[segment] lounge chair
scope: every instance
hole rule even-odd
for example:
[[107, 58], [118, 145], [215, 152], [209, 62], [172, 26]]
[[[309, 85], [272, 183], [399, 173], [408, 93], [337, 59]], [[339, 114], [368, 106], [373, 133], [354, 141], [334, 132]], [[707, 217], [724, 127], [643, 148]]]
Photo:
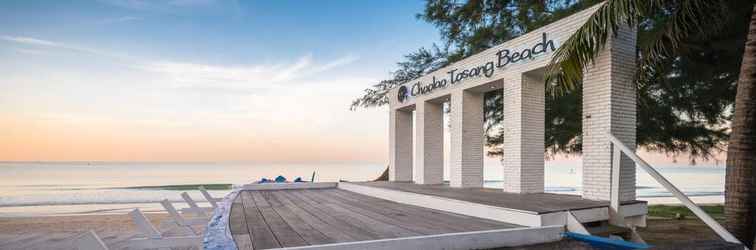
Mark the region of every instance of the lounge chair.
[[197, 215], [198, 216], [204, 217], [208, 216], [208, 213], [212, 213], [213, 208], [215, 207], [200, 207], [191, 197], [188, 193], [184, 192], [180, 194], [183, 200], [187, 203], [189, 207], [181, 210], [184, 213], [193, 213]]
[[[152, 249], [156, 248], [163, 249], [168, 249], [174, 247], [190, 247], [195, 246], [202, 250], [202, 236], [195, 235], [189, 236], [165, 236], [153, 226], [142, 212], [138, 209], [134, 209], [130, 214], [138, 230], [145, 238], [130, 239], [126, 244], [128, 248], [145, 249]], [[79, 250], [107, 250], [109, 249], [94, 231], [88, 231], [77, 236], [74, 240], [75, 244]]]
[[204, 186], [200, 186], [199, 189], [199, 190], [207, 201], [210, 203], [213, 208], [217, 208], [217, 202], [219, 202], [223, 200], [223, 198], [216, 198], [212, 197], [210, 193], [206, 190]]
[[108, 248], [105, 244], [97, 235], [93, 230], [90, 230], [75, 237], [74, 243], [78, 250], [108, 250]]
[[192, 226], [206, 226], [209, 221], [209, 217], [189, 218], [184, 218], [175, 208], [169, 200], [165, 199], [160, 203], [169, 214], [170, 220], [165, 221], [160, 225], [169, 224], [177, 227], [185, 233], [190, 233], [196, 235], [200, 234]]

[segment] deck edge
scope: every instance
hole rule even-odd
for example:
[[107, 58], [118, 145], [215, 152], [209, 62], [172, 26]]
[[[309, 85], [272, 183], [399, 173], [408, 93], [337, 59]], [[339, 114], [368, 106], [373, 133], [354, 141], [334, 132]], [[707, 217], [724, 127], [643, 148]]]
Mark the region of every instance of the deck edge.
[[520, 228], [515, 228], [468, 232], [464, 232], [419, 236], [363, 241], [358, 241], [318, 245], [286, 248], [281, 249], [303, 250], [306, 249], [331, 250], [352, 249], [377, 250], [387, 249], [481, 249], [503, 247], [512, 247], [544, 243], [557, 241], [563, 238], [564, 227], [555, 225], [551, 226]]
[[281, 190], [304, 189], [311, 189], [334, 188], [338, 187], [336, 182], [302, 182], [300, 183], [275, 183], [253, 184], [247, 184], [243, 185], [241, 189], [244, 191], [267, 190]]
[[214, 211], [205, 231], [203, 238], [203, 249], [212, 250], [237, 250], [236, 242], [234, 241], [230, 231], [230, 214], [231, 206], [234, 200], [240, 192], [241, 189], [235, 189], [225, 196], [222, 201], [218, 203], [218, 207]]
[[357, 193], [411, 205], [471, 216], [498, 221], [532, 227], [542, 226], [541, 216], [531, 211], [525, 211], [493, 206], [448, 198], [381, 188], [342, 182], [337, 184], [337, 188]]

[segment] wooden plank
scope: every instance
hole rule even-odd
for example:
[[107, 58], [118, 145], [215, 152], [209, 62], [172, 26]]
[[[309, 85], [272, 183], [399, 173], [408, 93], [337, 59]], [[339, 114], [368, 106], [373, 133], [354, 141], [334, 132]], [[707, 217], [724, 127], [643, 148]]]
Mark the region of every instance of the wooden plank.
[[[532, 245], [550, 242], [555, 242], [560, 240], [564, 231], [563, 226], [552, 226], [521, 228], [468, 232], [442, 234], [413, 237], [395, 238], [366, 241], [350, 242], [295, 248], [290, 250], [350, 250], [354, 249], [369, 250], [404, 250], [427, 249], [508, 249], [513, 246], [516, 249], [529, 249]], [[547, 245], [543, 249], [565, 249], [563, 244], [557, 245]]]
[[395, 182], [377, 181], [375, 182], [349, 182], [353, 184], [384, 188], [394, 190], [442, 197], [476, 203], [513, 209], [532, 212], [537, 214], [562, 211], [602, 207], [608, 206], [609, 202], [588, 200], [576, 195], [545, 193], [540, 193], [524, 194], [503, 192], [499, 189], [485, 188], [452, 188], [447, 185], [422, 185], [406, 182]]
[[232, 234], [249, 234], [248, 228], [244, 214], [244, 207], [242, 203], [232, 203], [231, 210], [229, 216], [229, 227]]
[[324, 201], [322, 205], [330, 209], [332, 213], [338, 216], [348, 218], [355, 224], [359, 223], [368, 230], [376, 233], [383, 238], [408, 237], [421, 235], [420, 233], [414, 232], [398, 226], [369, 217], [346, 208], [347, 206], [341, 202], [326, 194], [327, 191], [303, 190], [302, 193], [318, 200]]
[[[410, 205], [398, 203], [391, 201], [343, 190], [338, 190], [335, 194], [338, 198], [346, 200], [354, 203], [370, 205], [372, 207], [385, 214], [394, 216], [422, 218], [434, 227], [449, 228], [459, 228], [460, 224], [456, 224], [461, 220], [455, 220], [457, 217], [444, 216], [441, 211]], [[462, 219], [476, 219], [473, 217], [469, 217], [463, 216]], [[442, 223], [448, 220], [452, 221], [448, 223]]]
[[282, 247], [268, 226], [263, 216], [256, 206], [254, 199], [253, 199], [250, 191], [244, 191], [239, 194], [241, 195], [244, 208], [244, 213], [246, 221], [254, 249], [262, 249], [277, 248]]
[[268, 226], [282, 247], [293, 247], [307, 245], [307, 242], [283, 220], [276, 211], [274, 211], [267, 200], [262, 194], [267, 191], [256, 191], [251, 193], [253, 199]]
[[287, 206], [282, 203], [274, 194], [284, 191], [270, 191], [268, 192], [264, 192], [263, 195], [276, 213], [298, 234], [310, 245], [330, 243], [335, 242], [322, 233], [311, 226], [301, 219]]
[[[398, 203], [341, 190], [333, 194], [338, 198], [355, 205], [362, 204], [366, 205], [377, 212], [392, 217], [398, 217], [402, 223], [412, 223], [413, 225], [425, 227], [437, 230], [437, 233], [444, 233], [470, 231], [487, 230], [501, 228], [506, 228], [515, 227], [512, 225], [493, 225], [486, 223], [480, 223], [484, 220], [468, 216], [450, 216], [439, 211], [425, 208]], [[433, 234], [431, 232], [426, 234]]]
[[248, 249], [252, 249], [252, 239], [247, 225], [246, 220], [244, 213], [244, 207], [242, 202], [241, 204], [241, 197], [239, 194], [236, 198], [232, 204], [231, 209], [229, 216], [229, 228], [233, 239], [236, 244], [238, 249], [243, 250]]
[[252, 250], [254, 249], [253, 245], [252, 240], [249, 234], [232, 234], [233, 239], [236, 244], [238, 250]]
[[[445, 211], [494, 220], [521, 225], [532, 226], [538, 226], [545, 225], [541, 215], [475, 203], [453, 199], [447, 199], [435, 196], [412, 193], [387, 189], [347, 183], [340, 183], [339, 188], [358, 193], [411, 205], [420, 206]], [[550, 223], [559, 223], [559, 215], [564, 215], [561, 213], [554, 213], [557, 214], [548, 218]], [[560, 222], [564, 222], [564, 217], [562, 217]]]
[[486, 230], [504, 228], [519, 227], [516, 225], [474, 217], [421, 207], [398, 203], [391, 201], [369, 196], [359, 194], [344, 190], [336, 190], [337, 197], [351, 200], [363, 204], [371, 204], [371, 207], [378, 208], [383, 208], [384, 212], [401, 216], [406, 216], [416, 218], [424, 221], [432, 227], [447, 228], [451, 228], [451, 231], [448, 232]]
[[[366, 199], [360, 200], [352, 200], [351, 197], [344, 197], [343, 194], [337, 191], [327, 193], [340, 202], [345, 208], [349, 210], [389, 224], [398, 226], [423, 235], [454, 232], [454, 228], [440, 226], [429, 221], [419, 218], [400, 213], [397, 213], [387, 208], [386, 204], [380, 204]], [[399, 203], [389, 205], [396, 205], [401, 206]]]
[[300, 201], [296, 204], [321, 220], [328, 223], [333, 228], [337, 230], [342, 234], [348, 235], [355, 240], [366, 240], [379, 239], [380, 235], [368, 230], [360, 225], [354, 223], [347, 218], [334, 215], [330, 210], [321, 206], [320, 204], [301, 194], [301, 191], [293, 191], [282, 193], [288, 195], [290, 199]]
[[346, 234], [339, 231], [339, 224], [332, 221], [323, 221], [315, 214], [305, 210], [303, 207], [308, 207], [309, 205], [298, 200], [296, 201], [300, 204], [295, 204], [294, 200], [290, 199], [289, 195], [285, 194], [288, 192], [275, 192], [274, 196], [286, 206], [292, 210], [297, 216], [308, 224], [308, 225], [322, 233], [333, 241], [336, 242], [345, 242], [350, 241], [370, 239], [370, 237], [366, 236], [361, 238], [359, 237], [352, 237], [351, 234]]

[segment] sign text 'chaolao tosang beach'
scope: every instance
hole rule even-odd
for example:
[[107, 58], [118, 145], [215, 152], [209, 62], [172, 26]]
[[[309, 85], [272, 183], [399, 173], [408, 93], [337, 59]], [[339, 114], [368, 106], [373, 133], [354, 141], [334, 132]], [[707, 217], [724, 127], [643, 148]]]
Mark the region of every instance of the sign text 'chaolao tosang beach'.
[[547, 34], [543, 32], [542, 40], [531, 47], [513, 50], [507, 49], [501, 49], [496, 53], [496, 57], [484, 64], [470, 68], [462, 69], [452, 69], [448, 71], [446, 77], [438, 77], [433, 73], [431, 83], [427, 84], [419, 81], [412, 83], [399, 86], [397, 98], [401, 103], [408, 98], [420, 95], [425, 95], [437, 89], [446, 88], [449, 84], [454, 85], [460, 83], [468, 78], [483, 77], [487, 78], [493, 76], [496, 69], [505, 67], [510, 64], [526, 62], [535, 58], [549, 53], [555, 51], [558, 45], [555, 45], [555, 41], [548, 39]]

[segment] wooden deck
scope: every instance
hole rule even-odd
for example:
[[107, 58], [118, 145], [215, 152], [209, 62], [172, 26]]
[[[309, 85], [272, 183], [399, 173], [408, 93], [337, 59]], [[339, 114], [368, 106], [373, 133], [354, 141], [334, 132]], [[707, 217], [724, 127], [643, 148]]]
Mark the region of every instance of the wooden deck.
[[[493, 206], [529, 212], [537, 214], [542, 214], [563, 211], [596, 208], [609, 206], [609, 201], [597, 201], [584, 199], [577, 195], [545, 193], [521, 194], [504, 192], [500, 189], [486, 188], [453, 188], [445, 184], [433, 185], [421, 185], [408, 182], [395, 182], [378, 181], [374, 182], [349, 182], [355, 184], [406, 192], [435, 196]], [[623, 202], [623, 205], [636, 203], [644, 201], [632, 201], [630, 202]]]
[[264, 249], [371, 240], [414, 236], [513, 228], [518, 226], [501, 222], [450, 213], [426, 208], [403, 204], [359, 194], [335, 188], [323, 189], [275, 190], [242, 191], [233, 202], [230, 214], [230, 231], [239, 249]]

